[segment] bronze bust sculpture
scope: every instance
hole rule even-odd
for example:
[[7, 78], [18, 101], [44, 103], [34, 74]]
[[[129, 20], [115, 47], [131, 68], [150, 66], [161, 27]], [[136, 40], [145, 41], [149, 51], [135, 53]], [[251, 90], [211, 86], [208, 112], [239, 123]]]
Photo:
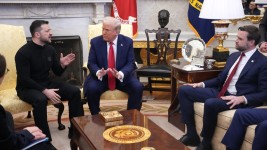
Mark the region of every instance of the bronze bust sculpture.
[[161, 40], [159, 39], [164, 39], [166, 40], [170, 38], [170, 34], [168, 32], [168, 28], [166, 28], [164, 27], [168, 24], [169, 20], [170, 14], [168, 10], [163, 9], [159, 11], [158, 14], [158, 22], [160, 25], [160, 27], [156, 35], [156, 39]]
[[161, 28], [163, 28], [168, 24], [169, 20], [169, 18], [170, 14], [168, 10], [163, 9], [159, 11], [158, 14], [158, 21], [160, 25]]

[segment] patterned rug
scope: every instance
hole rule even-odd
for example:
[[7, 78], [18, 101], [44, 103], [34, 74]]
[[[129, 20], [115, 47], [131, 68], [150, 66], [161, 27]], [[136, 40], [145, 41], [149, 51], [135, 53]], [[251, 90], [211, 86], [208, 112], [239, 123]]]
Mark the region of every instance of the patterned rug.
[[[167, 116], [168, 112], [168, 109], [170, 105], [170, 101], [168, 100], [150, 100], [152, 101], [143, 102], [141, 111], [144, 115], [149, 116]], [[100, 100], [100, 105], [101, 111], [108, 111], [117, 110], [119, 111], [126, 110], [127, 104], [127, 100], [102, 100], [101, 102]], [[34, 124], [33, 118], [27, 118], [27, 112], [23, 113], [13, 115], [15, 122], [15, 128], [22, 128]], [[51, 121], [56, 121], [57, 119], [58, 109], [51, 105], [49, 105], [47, 111], [48, 109], [48, 120]], [[64, 102], [64, 107], [65, 107], [64, 111], [62, 115], [62, 120], [68, 120], [68, 106], [67, 102]], [[89, 109], [87, 104], [86, 104], [84, 105], [83, 105], [85, 113], [85, 115], [90, 115]]]

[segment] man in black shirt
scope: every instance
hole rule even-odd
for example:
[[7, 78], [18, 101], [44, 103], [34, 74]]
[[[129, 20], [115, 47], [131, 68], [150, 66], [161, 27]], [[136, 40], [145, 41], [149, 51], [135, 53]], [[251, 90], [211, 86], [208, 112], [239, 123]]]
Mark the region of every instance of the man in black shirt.
[[[58, 76], [62, 74], [66, 68], [71, 62], [75, 60], [75, 54], [72, 53], [65, 56], [61, 53], [60, 59], [57, 58], [56, 51], [51, 45], [47, 44], [51, 42], [52, 33], [47, 21], [41, 20], [36, 20], [31, 23], [30, 30], [32, 37], [32, 41], [27, 43], [19, 49], [15, 57], [17, 73], [17, 84], [16, 88], [18, 97], [26, 102], [30, 103], [33, 107], [33, 113], [34, 117], [35, 125], [40, 128], [49, 139], [52, 140], [47, 120], [47, 111], [46, 107], [49, 100], [53, 102], [54, 104], [61, 103], [62, 100], [68, 100], [69, 108], [69, 118], [71, 118], [84, 115], [83, 107], [81, 102], [80, 89], [76, 87], [63, 82], [50, 81], [49, 76], [49, 71], [51, 70]], [[71, 130], [72, 125], [71, 125], [69, 133], [72, 133]]]

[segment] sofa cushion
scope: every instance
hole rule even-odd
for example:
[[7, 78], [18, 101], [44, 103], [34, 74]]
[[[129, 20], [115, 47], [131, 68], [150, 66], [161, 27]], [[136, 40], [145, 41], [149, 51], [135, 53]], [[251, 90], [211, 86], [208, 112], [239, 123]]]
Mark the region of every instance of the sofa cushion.
[[[227, 110], [229, 111], [224, 111], [218, 114], [217, 125], [218, 126], [226, 130], [227, 130], [232, 120], [232, 118], [235, 112], [235, 110]], [[195, 101], [194, 106], [195, 114], [201, 116], [203, 119], [204, 107], [204, 103], [196, 102]]]

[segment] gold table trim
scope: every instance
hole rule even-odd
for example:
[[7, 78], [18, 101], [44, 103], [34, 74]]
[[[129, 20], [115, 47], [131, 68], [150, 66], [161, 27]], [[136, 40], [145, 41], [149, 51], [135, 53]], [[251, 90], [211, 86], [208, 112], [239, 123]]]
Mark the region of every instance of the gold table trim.
[[131, 125], [124, 125], [120, 126], [116, 126], [108, 129], [103, 132], [103, 137], [107, 140], [111, 142], [123, 144], [137, 143], [140, 142], [147, 140], [151, 135], [151, 132], [147, 129], [143, 127]]

